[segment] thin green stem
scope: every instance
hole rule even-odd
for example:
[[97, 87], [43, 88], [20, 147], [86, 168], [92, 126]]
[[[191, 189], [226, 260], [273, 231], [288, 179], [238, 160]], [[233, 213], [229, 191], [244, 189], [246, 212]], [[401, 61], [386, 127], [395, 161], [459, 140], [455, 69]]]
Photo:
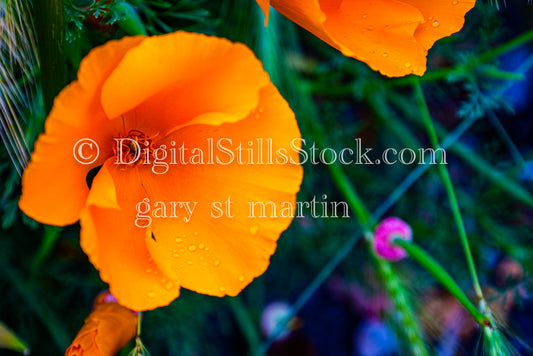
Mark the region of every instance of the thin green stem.
[[[466, 231], [452, 182], [447, 169], [445, 165], [439, 163], [438, 167], [440, 175], [444, 185], [457, 227], [470, 274], [473, 281], [475, 291], [480, 302], [483, 299], [483, 295], [477, 274], [474, 261], [470, 247]], [[419, 81], [415, 81], [413, 85], [415, 97], [418, 104], [424, 125], [425, 126], [434, 149], [439, 149], [439, 142], [437, 136], [421, 86]]]
[[45, 226], [45, 231], [43, 239], [35, 256], [32, 263], [31, 270], [33, 278], [39, 270], [42, 264], [46, 258], [52, 250], [57, 240], [62, 229], [60, 227], [50, 226]]
[[[355, 214], [358, 221], [361, 225], [364, 234], [371, 233], [371, 226], [373, 222], [371, 219], [371, 215], [365, 206], [359, 195], [344, 172], [339, 163], [329, 157], [326, 157], [325, 161], [334, 161], [334, 163], [326, 166], [334, 182], [345, 198], [349, 206]], [[313, 135], [320, 149], [329, 147], [326, 139], [323, 134], [325, 130], [321, 123], [316, 120], [311, 120], [310, 124]], [[330, 151], [323, 151], [327, 154], [330, 154]]]
[[466, 309], [480, 326], [489, 326], [491, 323], [489, 318], [481, 313], [471, 302], [454, 280], [438, 262], [426, 252], [416, 245], [415, 243], [406, 241], [401, 239], [396, 239], [392, 242], [398, 245], [406, 251], [412, 259], [416, 261], [421, 265], [437, 279]]
[[138, 316], [137, 331], [137, 336], [140, 337], [142, 329], [142, 312], [138, 312]]
[[339, 248], [335, 254], [319, 272], [304, 290], [293, 304], [290, 313], [285, 320], [281, 320], [275, 328], [270, 338], [262, 344], [256, 355], [264, 355], [270, 346], [276, 339], [285, 330], [287, 322], [304, 306], [311, 297], [348, 255], [353, 248], [358, 243], [362, 236], [360, 232], [356, 232]]
[[247, 341], [250, 352], [250, 354], [259, 349], [260, 342], [260, 338], [259, 333], [254, 323], [250, 318], [242, 302], [241, 298], [237, 296], [238, 297], [231, 297], [226, 299], [235, 318]]

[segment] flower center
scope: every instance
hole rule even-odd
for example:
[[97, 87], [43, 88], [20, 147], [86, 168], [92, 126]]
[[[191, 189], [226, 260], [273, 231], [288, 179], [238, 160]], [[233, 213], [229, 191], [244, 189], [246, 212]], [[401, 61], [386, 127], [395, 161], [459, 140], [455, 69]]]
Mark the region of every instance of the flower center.
[[119, 135], [115, 140], [113, 148], [117, 164], [134, 165], [139, 164], [150, 163], [150, 159], [155, 149], [152, 139], [139, 130], [130, 130], [126, 136]]

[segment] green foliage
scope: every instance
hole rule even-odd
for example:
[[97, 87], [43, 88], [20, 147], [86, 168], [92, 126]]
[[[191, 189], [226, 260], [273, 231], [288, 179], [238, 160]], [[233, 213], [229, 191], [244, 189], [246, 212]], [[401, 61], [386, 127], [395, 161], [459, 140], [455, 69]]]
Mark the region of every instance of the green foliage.
[[[304, 322], [303, 332], [313, 333], [327, 317], [319, 296], [329, 294], [335, 281], [341, 280], [351, 293], [375, 295], [386, 290], [390, 302], [381, 318], [394, 324], [400, 339], [400, 354], [433, 354], [440, 338], [418, 319], [428, 312], [425, 301], [438, 284], [423, 268], [411, 260], [392, 265], [375, 259], [368, 246], [373, 225], [385, 215], [399, 215], [413, 227], [415, 239], [455, 280], [453, 285], [470, 297], [473, 288], [451, 208], [459, 210], [481, 286], [498, 290], [498, 294], [517, 298], [513, 308], [528, 301], [522, 296], [533, 289], [530, 277], [509, 284], [494, 286], [495, 260], [503, 255], [512, 257], [527, 275], [533, 272], [532, 221], [532, 181], [520, 177], [533, 155], [529, 144], [509, 122], [519, 121], [506, 93], [512, 85], [531, 79], [527, 59], [511, 72], [504, 69], [503, 56], [518, 48], [530, 48], [533, 32], [513, 35], [511, 25], [501, 20], [504, 10], [478, 2], [476, 9], [468, 15], [462, 32], [439, 42], [429, 53], [429, 72], [421, 79], [428, 111], [440, 145], [447, 148], [448, 171], [458, 206], [448, 203], [447, 192], [435, 168], [427, 165], [305, 165], [305, 178], [298, 198], [302, 201], [326, 194], [329, 201], [349, 201], [352, 219], [296, 219], [282, 237], [267, 273], [250, 284], [237, 300], [210, 297], [186, 291], [169, 306], [145, 313], [142, 336], [123, 351], [123, 355], [175, 355], [264, 354], [275, 340], [263, 337], [259, 330], [260, 313], [271, 300], [286, 299]], [[263, 27], [264, 16], [255, 1], [157, 0], [102, 1], [86, 0], [65, 0], [64, 7], [66, 77], [73, 80], [82, 57], [94, 46], [130, 34], [158, 34], [181, 30], [214, 34], [247, 44], [262, 61], [267, 72], [295, 112], [304, 139], [336, 150], [352, 146], [356, 137], [379, 153], [389, 147], [415, 149], [431, 146], [421, 118], [421, 109], [412, 92], [413, 77], [390, 79], [381, 76], [362, 63], [346, 57], [272, 10], [267, 28]], [[0, 303], [1, 318], [28, 342], [34, 355], [61, 354], [84, 321], [95, 295], [106, 286], [79, 247], [79, 225], [59, 229], [43, 227], [21, 214], [17, 206], [20, 190], [19, 170], [26, 162], [9, 160], [14, 151], [6, 139], [0, 153], [0, 287], [3, 293]], [[43, 129], [43, 98], [32, 94], [37, 68], [34, 44], [30, 37], [14, 39], [18, 45], [0, 48], [3, 65], [12, 51], [22, 50], [24, 61], [17, 63], [16, 80], [9, 83], [0, 76], [0, 88], [19, 104], [10, 120], [21, 127], [22, 135], [30, 144]], [[504, 336], [514, 334], [496, 322], [497, 328], [484, 328], [483, 351], [491, 355], [513, 352]], [[362, 313], [342, 298], [330, 303], [340, 305], [351, 320], [342, 326], [352, 334]], [[317, 338], [320, 355], [328, 354]], [[472, 302], [486, 315], [489, 311]], [[5, 10], [9, 1], [0, 1]], [[5, 22], [0, 22], [5, 37]], [[444, 325], [432, 325], [444, 331]], [[531, 12], [526, 18], [533, 21]]]

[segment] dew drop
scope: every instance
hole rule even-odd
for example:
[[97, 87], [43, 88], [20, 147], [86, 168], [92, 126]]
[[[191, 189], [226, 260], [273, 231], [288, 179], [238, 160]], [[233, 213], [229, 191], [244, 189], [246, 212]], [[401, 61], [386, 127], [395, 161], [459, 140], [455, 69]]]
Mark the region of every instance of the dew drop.
[[436, 19], [434, 22], [433, 20], [432, 27], [434, 27], [435, 28], [439, 26], [440, 24]]
[[369, 31], [373, 31], [373, 27], [372, 26], [368, 26], [370, 27], [367, 27], [368, 32]]
[[244, 281], [244, 276], [242, 275], [241, 274], [238, 278], [239, 281], [242, 282]]
[[188, 265], [192, 265], [193, 263], [193, 261], [192, 260], [188, 260], [187, 263]]
[[207, 262], [205, 262], [201, 265], [206, 266], [207, 266]]
[[180, 243], [184, 240], [181, 238], [177, 238], [176, 237], [175, 242], [179, 244]]
[[199, 249], [204, 249], [205, 248], [205, 244], [204, 243], [200, 243], [198, 246]]
[[204, 257], [202, 256], [199, 258], [202, 262], [204, 259]]
[[220, 286], [219, 289], [222, 293], [223, 292], [225, 291], [225, 288], [222, 286]]
[[455, 5], [453, 6], [458, 5], [458, 1], [457, 0], [453, 0], [455, 1], [452, 1], [452, 5]]
[[382, 55], [383, 57], [387, 57], [388, 55], [388, 53], [387, 52], [383, 52]]
[[263, 113], [264, 109], [263, 108], [259, 108], [258, 112], [259, 110], [259, 113]]
[[363, 14], [361, 17], [364, 19], [365, 19], [369, 16], [367, 14]]
[[197, 236], [200, 234], [198, 232], [193, 232], [195, 233], [192, 235]]
[[188, 248], [188, 250], [192, 252], [196, 251], [197, 247], [194, 245], [190, 245]]
[[149, 269], [146, 269], [146, 273], [151, 273], [153, 270], [151, 268], [147, 268]]
[[180, 255], [178, 253], [174, 253], [173, 256], [175, 258], [179, 258]]
[[411, 63], [410, 62], [406, 62], [405, 65], [406, 69], [407, 68], [411, 67]]
[[150, 298], [154, 298], [156, 296], [155, 292], [151, 291], [147, 293], [147, 296]]
[[219, 260], [215, 260], [213, 263], [214, 266], [217, 267], [220, 265], [220, 261]]
[[250, 233], [253, 235], [257, 234], [259, 230], [259, 226], [255, 225], [250, 228]]
[[181, 250], [180, 248], [180, 252], [185, 252], [185, 249], [183, 247]]
[[167, 284], [166, 282], [165, 289], [167, 290], [171, 290], [173, 288], [173, 284], [172, 282], [168, 282]]

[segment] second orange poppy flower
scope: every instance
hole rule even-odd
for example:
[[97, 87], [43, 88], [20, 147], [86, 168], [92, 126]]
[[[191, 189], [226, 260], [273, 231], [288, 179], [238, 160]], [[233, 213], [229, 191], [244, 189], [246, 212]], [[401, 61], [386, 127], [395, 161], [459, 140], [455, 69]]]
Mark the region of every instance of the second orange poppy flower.
[[423, 75], [426, 70], [426, 58], [428, 51], [437, 40], [459, 31], [463, 27], [465, 14], [475, 6], [475, 0], [372, 0], [368, 1], [346, 0], [256, 0], [263, 10], [268, 21], [269, 6], [273, 7], [279, 12], [337, 49], [347, 56], [353, 57], [368, 64], [371, 68], [391, 77], [403, 76], [408, 74]]

